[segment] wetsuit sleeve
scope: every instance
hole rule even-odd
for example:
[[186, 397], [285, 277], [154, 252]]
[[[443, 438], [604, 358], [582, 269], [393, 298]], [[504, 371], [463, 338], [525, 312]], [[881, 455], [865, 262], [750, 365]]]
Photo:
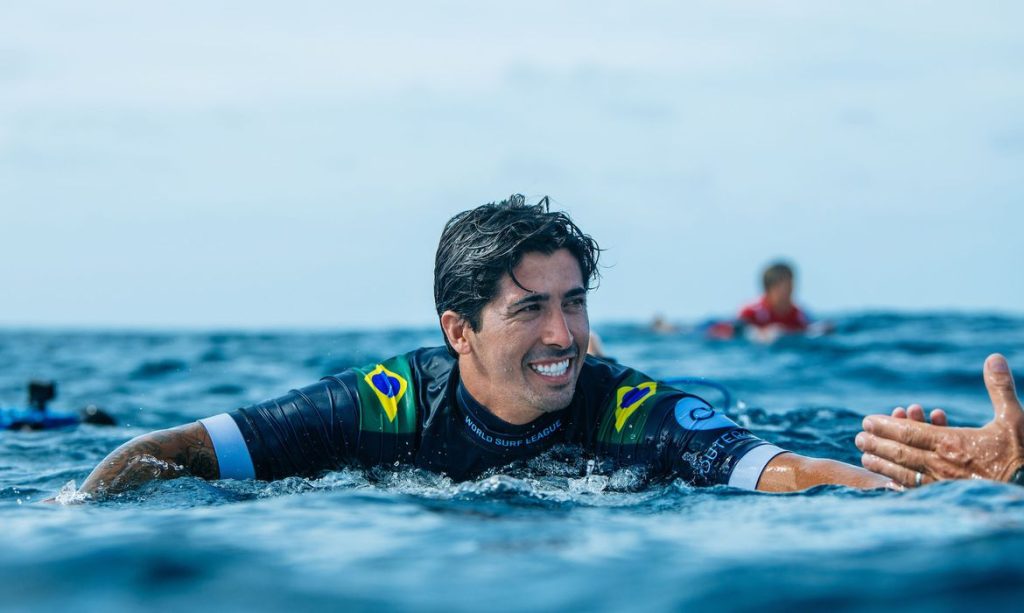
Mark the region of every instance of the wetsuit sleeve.
[[703, 399], [693, 396], [686, 396], [666, 405], [671, 410], [665, 410], [657, 439], [665, 443], [661, 456], [662, 464], [672, 476], [681, 478], [695, 485], [725, 485], [745, 489], [756, 489], [760, 476], [768, 462], [785, 451], [758, 438], [723, 415], [717, 412]]
[[201, 421], [210, 433], [221, 469], [221, 478], [253, 478], [271, 480], [292, 476], [313, 476], [323, 471], [336, 469], [354, 462], [358, 424], [357, 400], [342, 381], [334, 377], [267, 401]]
[[655, 475], [682, 479], [696, 486], [725, 485], [754, 490], [766, 464], [783, 450], [767, 443], [714, 410], [705, 400], [654, 380], [639, 372], [630, 370], [625, 372], [609, 389], [597, 435], [597, 449], [620, 465], [638, 464], [650, 467]]
[[255, 471], [249, 451], [242, 434], [237, 425], [228, 413], [223, 413], [214, 416], [199, 420], [206, 429], [211, 439], [218, 462], [219, 472], [219, 479], [255, 479]]

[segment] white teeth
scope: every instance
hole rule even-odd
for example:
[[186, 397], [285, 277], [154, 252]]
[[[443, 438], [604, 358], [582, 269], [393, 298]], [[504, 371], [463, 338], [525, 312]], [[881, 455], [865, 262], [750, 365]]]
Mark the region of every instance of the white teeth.
[[543, 365], [531, 365], [532, 369], [541, 374], [547, 376], [559, 376], [565, 373], [568, 369], [570, 360], [566, 359], [555, 363]]

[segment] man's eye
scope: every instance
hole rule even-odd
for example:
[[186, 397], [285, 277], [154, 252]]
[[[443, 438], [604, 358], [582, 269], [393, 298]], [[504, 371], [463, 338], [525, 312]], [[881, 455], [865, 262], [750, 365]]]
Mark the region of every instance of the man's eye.
[[517, 312], [520, 313], [531, 312], [535, 312], [540, 310], [540, 306], [536, 304], [531, 304], [523, 307]]

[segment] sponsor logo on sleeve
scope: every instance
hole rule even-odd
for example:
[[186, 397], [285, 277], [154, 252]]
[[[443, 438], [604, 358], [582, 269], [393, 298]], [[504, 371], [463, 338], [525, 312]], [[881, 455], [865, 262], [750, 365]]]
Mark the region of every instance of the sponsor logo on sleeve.
[[407, 391], [408, 383], [405, 378], [389, 370], [379, 363], [375, 368], [364, 377], [365, 382], [369, 385], [379, 400], [386, 415], [391, 423], [395, 420], [398, 409], [398, 404]]
[[675, 407], [675, 417], [679, 425], [686, 430], [709, 430], [725, 428], [734, 428], [738, 426], [725, 416], [717, 413], [714, 409], [705, 402], [695, 397], [685, 397], [678, 402]]
[[626, 386], [618, 388], [617, 393], [617, 400], [615, 412], [615, 425], [616, 431], [620, 432], [628, 419], [645, 402], [657, 392], [657, 383], [653, 382], [646, 382], [635, 386]]

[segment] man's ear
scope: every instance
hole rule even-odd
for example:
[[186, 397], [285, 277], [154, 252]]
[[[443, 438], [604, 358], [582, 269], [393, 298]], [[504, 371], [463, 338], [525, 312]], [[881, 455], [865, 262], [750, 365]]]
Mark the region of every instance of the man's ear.
[[464, 355], [471, 353], [471, 348], [469, 340], [467, 336], [473, 332], [472, 327], [464, 318], [453, 311], [447, 310], [442, 314], [440, 319], [441, 327], [449, 343], [457, 354]]

